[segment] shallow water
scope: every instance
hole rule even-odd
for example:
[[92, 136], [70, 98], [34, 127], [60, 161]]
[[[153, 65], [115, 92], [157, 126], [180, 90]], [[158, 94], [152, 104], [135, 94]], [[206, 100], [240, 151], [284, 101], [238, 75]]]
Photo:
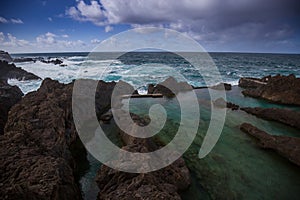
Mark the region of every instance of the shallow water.
[[[210, 104], [203, 99], [209, 99], [208, 94], [206, 89], [196, 90], [198, 96], [201, 97], [200, 105], [201, 113], [201, 118], [200, 127], [197, 135], [193, 143], [184, 155], [185, 160], [193, 175], [193, 183], [190, 189], [182, 194], [183, 199], [250, 199], [297, 199], [300, 194], [300, 171], [298, 167], [272, 151], [264, 150], [257, 147], [253, 138], [239, 130], [240, 123], [248, 122], [271, 134], [300, 137], [299, 131], [276, 122], [271, 122], [260, 119], [241, 111], [237, 111], [227, 110], [226, 121], [220, 139], [210, 154], [203, 159], [198, 159], [198, 152], [200, 148], [208, 126], [210, 117]], [[173, 100], [153, 99], [131, 99], [131, 111], [140, 114], [147, 114], [147, 110], [151, 104], [164, 102], [164, 107], [173, 114], [170, 114], [166, 126], [163, 130], [157, 137], [161, 140], [167, 143], [171, 140], [176, 132], [180, 117], [180, 112], [174, 112], [176, 102]], [[233, 102], [244, 106], [277, 107], [286, 107], [281, 105], [276, 105], [260, 100], [249, 98], [245, 98], [241, 95], [239, 87], [233, 87], [233, 90], [227, 93], [228, 99]], [[298, 109], [298, 108], [287, 106], [291, 109]]]

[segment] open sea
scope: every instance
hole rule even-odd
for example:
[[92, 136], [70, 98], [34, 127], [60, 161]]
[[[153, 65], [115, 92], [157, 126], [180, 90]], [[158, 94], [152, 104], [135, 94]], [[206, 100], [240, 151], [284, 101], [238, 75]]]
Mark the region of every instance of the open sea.
[[[213, 150], [203, 159], [198, 159], [198, 153], [210, 122], [211, 112], [211, 103], [207, 88], [194, 90], [198, 98], [200, 109], [200, 122], [198, 132], [193, 143], [184, 155], [184, 159], [192, 174], [192, 184], [188, 190], [181, 193], [182, 199], [188, 200], [211, 199], [300, 199], [300, 171], [298, 167], [272, 151], [264, 150], [258, 147], [250, 136], [240, 131], [239, 127], [242, 123], [247, 122], [271, 134], [300, 137], [299, 130], [287, 126], [279, 123], [263, 120], [239, 110], [237, 111], [227, 110], [225, 124], [220, 138]], [[173, 54], [168, 53], [141, 52], [128, 54], [112, 60], [110, 54], [105, 54], [99, 59], [88, 59], [88, 53], [27, 54], [16, 54], [12, 57], [48, 57], [61, 59], [67, 66], [62, 67], [58, 65], [48, 64], [38, 62], [16, 63], [16, 65], [43, 78], [49, 77], [65, 83], [71, 82], [74, 78], [83, 78], [102, 79], [106, 81], [116, 81], [121, 79], [130, 83], [141, 93], [145, 93], [147, 84], [160, 82], [170, 76], [186, 81], [195, 86], [206, 86], [203, 77], [208, 78], [212, 75], [209, 70], [200, 72], [185, 60]], [[209, 53], [212, 59], [222, 75], [222, 81], [237, 86], [239, 78], [248, 76], [253, 77], [260, 77], [279, 74], [287, 75], [292, 73], [300, 78], [300, 55], [274, 54], [222, 53]], [[141, 98], [130, 100], [130, 111], [142, 115], [147, 115], [152, 104], [162, 104], [168, 113], [168, 118], [164, 129], [155, 136], [166, 144], [172, 140], [180, 123], [180, 107], [176, 99], [158, 98]], [[245, 97], [241, 94], [241, 88], [234, 86], [231, 91], [226, 92], [227, 100], [243, 107], [274, 107], [287, 108], [299, 111], [299, 107], [279, 105], [262, 100]], [[83, 194], [85, 199], [95, 199], [99, 191], [94, 180], [95, 175], [101, 164], [89, 154], [90, 167], [82, 175], [80, 181]], [[25, 81], [9, 80], [9, 84], [14, 84], [20, 87], [24, 93], [36, 90], [42, 81]], [[108, 131], [112, 131], [111, 127], [103, 126]], [[188, 116], [191, 121], [194, 116]]]

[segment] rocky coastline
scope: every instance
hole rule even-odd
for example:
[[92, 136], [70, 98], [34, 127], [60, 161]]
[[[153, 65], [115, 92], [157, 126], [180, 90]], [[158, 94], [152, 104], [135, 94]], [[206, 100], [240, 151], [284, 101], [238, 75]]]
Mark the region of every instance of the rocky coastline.
[[[24, 95], [18, 87], [9, 85], [7, 79], [14, 78], [20, 80], [40, 79], [38, 76], [16, 67], [7, 55], [3, 55], [7, 61], [0, 61], [0, 109], [2, 114], [0, 121], [0, 199], [83, 199], [78, 181], [79, 167], [84, 161], [88, 165], [86, 158], [87, 153], [80, 140], [74, 124], [72, 112], [72, 95], [74, 83], [65, 84], [46, 78], [38, 90]], [[181, 156], [179, 159], [167, 167], [154, 172], [137, 174], [121, 172], [102, 165], [98, 171], [95, 179], [100, 190], [97, 199], [181, 199], [180, 193], [188, 189], [191, 184], [191, 177], [190, 170]], [[260, 78], [241, 78], [238, 85], [243, 89], [242, 94], [247, 97], [262, 99], [277, 104], [300, 106], [300, 79], [292, 75], [286, 76], [279, 75]], [[300, 138], [272, 135], [248, 123], [242, 123], [239, 129], [255, 139], [257, 145], [263, 149], [270, 149], [300, 167]], [[242, 107], [236, 104], [220, 99], [211, 103], [218, 108], [228, 108], [236, 112], [240, 110], [263, 119], [274, 121], [293, 127], [299, 130], [300, 126], [299, 122], [300, 114], [296, 111], [278, 108]], [[95, 98], [95, 108], [99, 121], [109, 125], [113, 119], [111, 111], [111, 96], [117, 83], [100, 81], [99, 80]], [[178, 82], [175, 78], [170, 77], [161, 83], [148, 86], [148, 94], [161, 94], [165, 97], [172, 98], [178, 93], [198, 89], [184, 82]], [[122, 149], [133, 152], [149, 152], [159, 148], [161, 144], [151, 139], [145, 139], [135, 138], [118, 129], [118, 134], [123, 143]], [[130, 84], [120, 81], [122, 91], [122, 95], [138, 94]], [[149, 120], [143, 117], [131, 113], [133, 121], [140, 126], [146, 126]], [[209, 88], [216, 90], [223, 89], [227, 91], [233, 89], [231, 85], [223, 83]], [[61, 65], [62, 62], [54, 60], [53, 64]], [[85, 97], [81, 97], [83, 102]]]

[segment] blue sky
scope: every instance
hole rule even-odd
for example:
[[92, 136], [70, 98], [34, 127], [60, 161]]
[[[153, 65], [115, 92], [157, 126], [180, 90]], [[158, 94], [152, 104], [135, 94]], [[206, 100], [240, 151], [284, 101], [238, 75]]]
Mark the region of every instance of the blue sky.
[[290, 53], [300, 53], [300, 5], [297, 0], [184, 0], [180, 1], [168, 0], [158, 0], [154, 1], [148, 0], [87, 0], [83, 1], [77, 0], [25, 0], [21, 1], [12, 0], [0, 2], [0, 48], [13, 53], [32, 52], [85, 51], [90, 51], [102, 41], [117, 33], [136, 27], [146, 27], [151, 26], [168, 28], [178, 31], [191, 37], [200, 43], [207, 51], [224, 52], [267, 52]]

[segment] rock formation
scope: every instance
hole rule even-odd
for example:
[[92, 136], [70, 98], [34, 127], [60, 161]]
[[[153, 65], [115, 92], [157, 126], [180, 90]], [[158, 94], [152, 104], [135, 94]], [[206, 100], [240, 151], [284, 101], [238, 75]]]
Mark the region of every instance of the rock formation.
[[13, 60], [11, 56], [8, 54], [10, 53], [0, 50], [0, 61], [12, 62]]
[[[98, 199], [129, 199], [127, 200], [136, 199], [181, 199], [178, 192], [187, 188], [191, 183], [189, 171], [183, 159], [180, 158], [169, 166], [154, 172], [137, 174], [121, 172], [110, 168], [104, 165], [103, 164], [98, 172], [96, 180], [100, 190], [98, 195]], [[120, 132], [121, 137], [125, 145], [122, 149], [132, 152], [141, 152], [143, 153], [152, 151], [158, 148], [157, 144], [152, 141], [151, 138], [143, 139], [133, 137], [121, 131]], [[132, 119], [141, 126], [146, 125], [149, 121], [132, 114]]]
[[13, 64], [9, 64], [8, 62], [4, 61], [0, 61], [0, 79], [4, 80], [11, 79], [24, 80], [28, 80], [41, 79], [41, 78], [20, 68], [17, 67]]
[[189, 91], [193, 89], [194, 88], [187, 83], [185, 82], [177, 82], [177, 80], [172, 77], [169, 77], [164, 81], [156, 85], [150, 84], [148, 86], [148, 94], [161, 94], [167, 97], [174, 97], [177, 93], [187, 91]]
[[232, 110], [237, 110], [239, 109], [239, 105], [237, 105], [235, 104], [230, 102], [226, 102], [223, 98], [220, 98], [216, 99], [214, 102], [213, 100], [213, 105], [219, 108], [228, 108]]
[[220, 83], [214, 86], [212, 86], [209, 88], [216, 90], [224, 90], [228, 91], [232, 89], [232, 85], [227, 83]]
[[[246, 84], [244, 83], [239, 85], [244, 85], [242, 86], [248, 85], [247, 88], [251, 88], [243, 91], [243, 95], [263, 99], [276, 103], [295, 105], [300, 105], [300, 78], [296, 78], [294, 75], [284, 76], [279, 75], [271, 77], [271, 76], [261, 79], [261, 81], [253, 81]], [[246, 81], [241, 79], [240, 82]], [[259, 82], [258, 86], [257, 84]]]
[[276, 121], [293, 127], [300, 129], [300, 112], [290, 110], [286, 109], [274, 108], [261, 108], [257, 107], [253, 108], [249, 107], [245, 107], [240, 109], [250, 114], [252, 114], [260, 118], [262, 118], [268, 120]]
[[300, 166], [300, 138], [297, 138], [285, 136], [281, 136], [271, 135], [259, 129], [252, 125], [247, 123], [243, 123], [240, 127], [241, 130], [257, 139], [258, 143], [257, 144], [262, 148], [267, 149], [271, 149], [273, 150], [293, 163], [299, 166]]
[[0, 80], [0, 114], [1, 112], [0, 119], [0, 135], [2, 135], [4, 131], [5, 123], [6, 125], [8, 113], [11, 107], [19, 101], [20, 101], [23, 95], [22, 91], [16, 86], [12, 86], [8, 84], [6, 80]]

